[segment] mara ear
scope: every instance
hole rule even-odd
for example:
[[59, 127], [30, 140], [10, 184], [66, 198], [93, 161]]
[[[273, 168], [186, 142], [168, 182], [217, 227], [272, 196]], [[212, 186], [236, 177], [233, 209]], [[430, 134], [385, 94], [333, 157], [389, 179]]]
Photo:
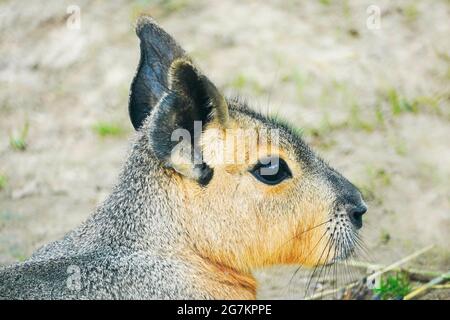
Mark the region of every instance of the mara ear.
[[213, 171], [207, 164], [203, 162], [199, 139], [203, 128], [209, 121], [216, 120], [224, 129], [227, 125], [228, 119], [228, 106], [224, 98], [213, 83], [205, 76], [187, 59], [178, 59], [173, 62], [169, 71], [169, 86], [170, 92], [163, 96], [150, 116], [149, 132], [151, 149], [167, 166], [172, 168], [180, 174], [197, 181], [202, 185], [207, 184], [212, 177]]
[[140, 40], [140, 59], [136, 74], [132, 82], [131, 86], [129, 102], [129, 113], [132, 124], [137, 131], [140, 128], [152, 109], [163, 95], [164, 93], [168, 92], [167, 74], [171, 64], [176, 59], [185, 56], [184, 50], [178, 45], [174, 39], [161, 28], [157, 24], [153, 19], [147, 16], [143, 16], [138, 19], [136, 33]]

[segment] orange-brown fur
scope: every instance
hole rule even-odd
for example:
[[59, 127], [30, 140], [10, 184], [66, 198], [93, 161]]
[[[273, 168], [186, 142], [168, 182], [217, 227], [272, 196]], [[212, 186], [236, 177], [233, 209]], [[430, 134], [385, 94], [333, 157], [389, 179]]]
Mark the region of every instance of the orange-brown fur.
[[[326, 262], [324, 256], [319, 262], [319, 255], [322, 251], [326, 241], [320, 241], [326, 227], [321, 226], [309, 231], [313, 227], [327, 220], [332, 198], [327, 196], [328, 192], [325, 186], [322, 191], [313, 189], [303, 199], [290, 197], [295, 193], [295, 186], [302, 177], [302, 169], [290, 155], [290, 151], [273, 145], [258, 145], [258, 150], [262, 154], [268, 150], [272, 153], [278, 153], [289, 165], [294, 172], [295, 178], [276, 186], [267, 186], [260, 183], [246, 172], [258, 158], [246, 155], [244, 164], [221, 164], [213, 158], [214, 154], [205, 152], [205, 161], [214, 165], [214, 177], [206, 189], [203, 189], [189, 179], [178, 179], [188, 209], [184, 213], [185, 230], [190, 230], [192, 248], [186, 258], [195, 261], [203, 272], [215, 276], [204, 284], [211, 292], [220, 292], [219, 297], [228, 291], [229, 298], [245, 299], [255, 295], [256, 283], [251, 273], [253, 269], [276, 264], [292, 264], [313, 265]], [[267, 212], [256, 204], [255, 195], [268, 201], [276, 199], [278, 212]], [[203, 148], [213, 148], [215, 143], [224, 142], [208, 136], [208, 130], [217, 128], [217, 124], [212, 123], [205, 131], [202, 137]], [[203, 205], [211, 203], [205, 199], [216, 199], [216, 205], [222, 208], [219, 217], [214, 215], [216, 210]], [[296, 212], [283, 212], [283, 203], [287, 203], [296, 201]], [[235, 154], [243, 150], [237, 150], [240, 144], [236, 144], [234, 149], [226, 151]], [[216, 287], [218, 282], [227, 287], [227, 290], [220, 290]], [[240, 127], [234, 120], [231, 125], [235, 129]], [[235, 202], [238, 193], [240, 201]]]

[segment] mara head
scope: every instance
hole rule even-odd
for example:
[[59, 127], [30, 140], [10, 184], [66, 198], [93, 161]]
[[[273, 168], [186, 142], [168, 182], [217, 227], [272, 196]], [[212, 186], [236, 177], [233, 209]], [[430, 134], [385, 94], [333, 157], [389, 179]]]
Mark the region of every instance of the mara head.
[[135, 128], [148, 138], [149, 149], [163, 171], [167, 173], [183, 204], [184, 211], [179, 213], [191, 248], [205, 258], [240, 271], [275, 264], [300, 264], [308, 266], [332, 263], [340, 259], [344, 259], [352, 253], [358, 240], [357, 233], [362, 224], [362, 216], [367, 209], [357, 188], [339, 173], [318, 157], [307, 145], [294, 128], [279, 120], [253, 111], [238, 99], [226, 99], [209, 78], [198, 68], [173, 39], [149, 18], [139, 19], [137, 30], [141, 43], [141, 57], [137, 73], [132, 83], [129, 109], [131, 120]]

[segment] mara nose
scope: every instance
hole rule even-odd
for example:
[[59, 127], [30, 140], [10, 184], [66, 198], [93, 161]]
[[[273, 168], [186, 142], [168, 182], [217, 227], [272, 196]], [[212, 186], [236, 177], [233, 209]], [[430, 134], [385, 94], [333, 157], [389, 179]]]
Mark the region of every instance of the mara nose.
[[348, 214], [351, 221], [354, 226], [358, 229], [360, 229], [362, 226], [362, 217], [365, 212], [366, 214], [367, 208], [367, 206], [363, 203], [356, 206], [352, 206], [352, 207], [348, 209]]

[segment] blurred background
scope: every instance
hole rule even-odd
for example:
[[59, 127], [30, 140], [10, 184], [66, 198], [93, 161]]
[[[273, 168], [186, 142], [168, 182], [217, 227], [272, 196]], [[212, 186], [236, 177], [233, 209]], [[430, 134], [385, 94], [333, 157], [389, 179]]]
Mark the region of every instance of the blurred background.
[[[126, 155], [133, 132], [127, 111], [129, 88], [139, 60], [139, 44], [133, 25], [140, 14], [150, 14], [187, 50], [201, 68], [225, 93], [242, 95], [255, 108], [281, 116], [303, 130], [305, 140], [327, 160], [362, 190], [369, 205], [362, 234], [372, 263], [388, 265], [431, 244], [433, 248], [409, 263], [412, 267], [441, 272], [450, 270], [450, 0], [373, 1], [350, 0], [290, 1], [149, 0], [145, 1], [55, 1], [0, 1], [0, 266], [24, 260], [41, 245], [57, 239], [81, 223], [110, 192]], [[261, 283], [259, 298], [301, 298], [301, 272], [293, 277], [294, 267], [284, 266], [255, 272]], [[449, 289], [435, 291], [427, 297], [449, 299]]]

